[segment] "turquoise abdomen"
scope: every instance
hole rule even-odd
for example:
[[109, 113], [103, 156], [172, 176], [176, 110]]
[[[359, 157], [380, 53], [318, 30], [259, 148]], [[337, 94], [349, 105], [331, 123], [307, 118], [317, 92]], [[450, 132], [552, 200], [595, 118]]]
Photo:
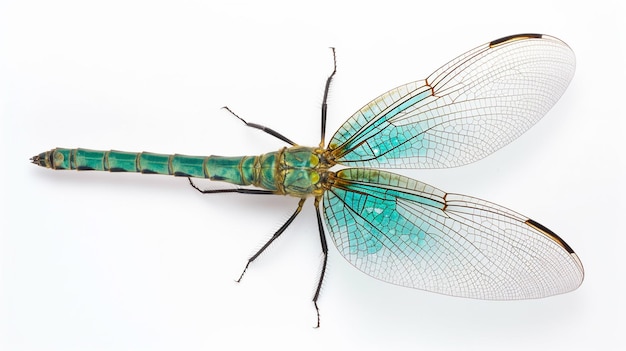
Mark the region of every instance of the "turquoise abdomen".
[[83, 149], [73, 149], [57, 148], [38, 155], [32, 158], [33, 163], [43, 167], [59, 170], [86, 170], [120, 172], [132, 172], [148, 174], [158, 174], [202, 178], [227, 182], [238, 185], [252, 185], [283, 194], [282, 186], [276, 186], [279, 181], [277, 173], [279, 159], [282, 151], [268, 153], [258, 156], [220, 157], [222, 156], [192, 156], [176, 154], [172, 155], [143, 152], [106, 151]]

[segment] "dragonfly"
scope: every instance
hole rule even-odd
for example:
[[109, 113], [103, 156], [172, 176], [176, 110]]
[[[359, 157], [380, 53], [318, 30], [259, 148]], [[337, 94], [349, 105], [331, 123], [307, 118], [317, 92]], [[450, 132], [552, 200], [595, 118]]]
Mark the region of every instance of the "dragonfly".
[[[249, 267], [289, 226], [302, 210], [305, 202], [312, 197], [322, 253], [322, 267], [313, 297], [319, 328], [320, 318], [318, 302], [328, 259], [327, 232], [340, 254], [355, 267], [371, 277], [397, 285], [453, 296], [491, 300], [535, 299], [570, 292], [580, 286], [584, 277], [583, 265], [574, 250], [552, 230], [530, 218], [496, 204], [470, 196], [446, 192], [420, 181], [381, 169], [447, 168], [465, 165], [486, 157], [521, 135], [546, 114], [564, 93], [575, 72], [575, 56], [569, 46], [555, 37], [539, 34], [519, 34], [501, 38], [477, 47], [446, 63], [425, 79], [398, 86], [375, 98], [353, 114], [335, 133], [326, 146], [325, 139], [329, 88], [337, 69], [335, 51], [333, 47], [333, 70], [326, 80], [321, 111], [321, 139], [318, 146], [309, 147], [298, 145], [274, 129], [247, 121], [231, 112], [249, 127], [261, 130], [289, 144], [279, 150], [258, 155], [237, 157], [170, 155], [145, 152], [102, 151], [79, 148], [56, 148], [31, 157], [32, 164], [56, 170], [88, 170], [172, 175], [188, 178], [190, 185], [203, 194], [230, 193], [289, 196], [299, 199], [295, 211], [259, 250], [249, 258], [238, 282]], [[194, 183], [193, 178], [203, 178], [235, 184], [230, 188], [205, 190]], [[331, 170], [336, 165], [346, 166], [339, 170]]]

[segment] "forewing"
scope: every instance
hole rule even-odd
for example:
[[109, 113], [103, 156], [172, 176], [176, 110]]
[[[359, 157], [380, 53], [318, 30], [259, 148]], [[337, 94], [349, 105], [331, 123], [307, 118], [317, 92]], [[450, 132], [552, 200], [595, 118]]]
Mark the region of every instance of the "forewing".
[[324, 193], [324, 211], [327, 228], [338, 250], [354, 266], [371, 276], [390, 283], [449, 295], [483, 299], [504, 300], [538, 298], [575, 290], [582, 282], [584, 274], [582, 264], [572, 249], [555, 234], [535, 221], [498, 205], [468, 196], [446, 193], [427, 184], [402, 176], [378, 170], [349, 168], [338, 172], [332, 181], [335, 185]]
[[330, 141], [328, 148], [337, 163], [352, 166], [382, 168], [441, 168], [459, 166], [479, 160], [509, 143], [527, 130], [548, 112], [565, 91], [574, 74], [575, 66], [575, 57], [571, 49], [560, 40], [546, 35], [524, 34], [499, 39], [471, 50], [441, 67], [423, 81], [416, 81], [393, 89], [373, 100], [358, 111], [341, 126]]

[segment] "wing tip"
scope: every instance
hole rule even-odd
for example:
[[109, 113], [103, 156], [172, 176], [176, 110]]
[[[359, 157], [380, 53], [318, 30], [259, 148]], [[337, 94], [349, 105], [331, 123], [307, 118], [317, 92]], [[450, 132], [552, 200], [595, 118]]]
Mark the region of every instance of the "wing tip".
[[582, 262], [576, 253], [570, 253], [571, 257], [572, 257], [579, 268], [580, 270], [581, 275], [580, 280], [578, 283], [578, 285], [576, 288], [580, 286], [582, 283], [584, 279], [585, 274], [583, 264], [582, 266]]
[[581, 273], [581, 279], [579, 285], [581, 284], [584, 277], [584, 268], [582, 262], [578, 256], [574, 251], [566, 242], [550, 229], [535, 221], [529, 218], [525, 223], [534, 229], [540, 232], [560, 246], [565, 249], [572, 258], [579, 269]]

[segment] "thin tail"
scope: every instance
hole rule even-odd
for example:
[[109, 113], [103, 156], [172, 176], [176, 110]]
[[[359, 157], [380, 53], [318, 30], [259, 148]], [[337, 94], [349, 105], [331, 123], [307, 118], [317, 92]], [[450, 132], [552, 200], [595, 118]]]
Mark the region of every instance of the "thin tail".
[[205, 178], [211, 178], [208, 172], [207, 164], [209, 156], [201, 156], [169, 155], [144, 152], [101, 151], [96, 150], [56, 148], [39, 154], [30, 159], [32, 163], [47, 168], [58, 170], [88, 170], [118, 172], [131, 172]]
[[31, 162], [39, 166], [56, 170], [87, 170], [169, 175], [186, 177], [205, 178], [217, 181], [223, 181], [238, 185], [252, 185], [266, 189], [283, 193], [277, 185], [282, 180], [276, 176], [279, 160], [284, 150], [268, 153], [258, 156], [236, 156], [232, 157], [214, 156], [191, 156], [176, 154], [171, 155], [146, 152], [100, 151], [99, 150], [55, 148], [32, 157]]

